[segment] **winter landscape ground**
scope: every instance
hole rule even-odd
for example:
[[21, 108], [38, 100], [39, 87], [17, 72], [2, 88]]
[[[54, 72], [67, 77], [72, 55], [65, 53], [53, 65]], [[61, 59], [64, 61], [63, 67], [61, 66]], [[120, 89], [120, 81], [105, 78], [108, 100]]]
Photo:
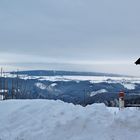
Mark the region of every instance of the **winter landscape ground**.
[[[91, 73], [84, 72], [60, 71], [56, 71], [50, 70], [52, 71], [42, 70], [38, 70], [34, 71], [18, 71], [18, 73], [14, 72], [8, 73], [4, 73], [2, 78], [1, 78], [0, 91], [9, 91], [5, 93], [6, 99], [51, 99], [56, 100], [58, 99], [68, 103], [79, 104], [85, 106], [89, 104], [98, 103], [104, 103], [108, 106], [118, 106], [118, 95], [120, 91], [126, 92], [125, 93], [125, 100], [127, 100], [126, 104], [133, 104], [131, 103], [139, 104], [140, 102], [140, 79], [139, 77], [127, 76], [115, 75], [111, 74], [90, 72]], [[5, 77], [3, 76], [6, 75]]]
[[139, 126], [140, 118], [140, 110], [136, 108], [126, 108], [123, 110], [118, 110], [118, 108], [109, 108], [102, 104], [95, 104], [84, 107], [77, 105], [76, 106], [72, 104], [65, 103], [61, 101], [37, 100], [9, 100], [5, 101], [0, 101], [0, 140], [134, 140], [132, 139], [139, 140], [140, 138], [140, 124]]

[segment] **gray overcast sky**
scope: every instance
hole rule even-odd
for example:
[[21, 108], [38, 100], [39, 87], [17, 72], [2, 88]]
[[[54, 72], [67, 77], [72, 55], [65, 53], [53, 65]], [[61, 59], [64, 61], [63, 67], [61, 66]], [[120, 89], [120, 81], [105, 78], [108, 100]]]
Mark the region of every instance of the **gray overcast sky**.
[[[0, 3], [0, 63], [8, 66], [9, 63], [13, 63], [8, 68], [12, 68], [18, 67], [22, 69], [61, 69], [66, 70], [89, 71], [94, 71], [125, 74], [136, 75], [140, 75], [140, 67], [133, 64], [136, 59], [140, 57], [140, 17], [139, 19], [140, 10], [139, 6], [140, 2], [139, 0], [118, 0], [116, 1], [110, 0], [42, 0], [1, 0]], [[43, 64], [39, 66], [40, 61]]]

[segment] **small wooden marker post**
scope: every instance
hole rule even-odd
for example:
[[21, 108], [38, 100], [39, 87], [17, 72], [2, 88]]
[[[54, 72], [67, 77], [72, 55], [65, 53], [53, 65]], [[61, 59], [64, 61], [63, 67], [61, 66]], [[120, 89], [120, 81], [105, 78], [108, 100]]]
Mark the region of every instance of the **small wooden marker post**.
[[119, 109], [123, 109], [125, 104], [124, 102], [124, 98], [125, 94], [124, 92], [120, 92], [119, 95]]

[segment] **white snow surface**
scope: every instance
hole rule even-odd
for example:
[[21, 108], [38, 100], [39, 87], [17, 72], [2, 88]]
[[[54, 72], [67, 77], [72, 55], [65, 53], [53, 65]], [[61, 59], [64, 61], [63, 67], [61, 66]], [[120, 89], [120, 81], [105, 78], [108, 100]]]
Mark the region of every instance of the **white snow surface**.
[[29, 78], [33, 79], [37, 78], [42, 81], [44, 80], [53, 81], [53, 82], [58, 81], [90, 81], [92, 83], [97, 83], [104, 82], [113, 83], [128, 82], [136, 83], [140, 83], [140, 78], [136, 77], [118, 77], [102, 76], [42, 76], [38, 77], [34, 76]]
[[96, 95], [97, 94], [106, 93], [108, 91], [105, 89], [100, 89], [102, 90], [93, 91], [90, 93], [90, 97], [92, 97]]
[[38, 82], [39, 83], [35, 83], [36, 87], [41, 88], [39, 89], [45, 90], [47, 88], [45, 84]]
[[[136, 84], [140, 84], [140, 77], [126, 77], [128, 76], [120, 77], [103, 76], [33, 76], [23, 75], [19, 75], [19, 78], [22, 79], [26, 80], [29, 79], [38, 79], [40, 81], [36, 86], [41, 89], [46, 89], [47, 87], [46, 85], [42, 84], [41, 85], [41, 81], [45, 81], [43, 80], [54, 82], [52, 85], [52, 87], [55, 87], [57, 85], [56, 81], [76, 81], [78, 83], [81, 81], [90, 81], [91, 84], [104, 82], [109, 83], [118, 83], [123, 85], [123, 86], [129, 90], [131, 90], [135, 89], [136, 85]], [[17, 76], [17, 75], [12, 74], [8, 73], [6, 73], [7, 78], [8, 77], [12, 77], [13, 78]]]
[[124, 87], [125, 88], [129, 90], [131, 90], [135, 89], [136, 85], [132, 83], [122, 83], [122, 84]]
[[123, 110], [118, 110], [118, 108], [109, 108], [102, 104], [94, 104], [86, 107], [82, 107], [82, 106], [65, 103], [61, 101], [37, 100], [8, 100], [6, 101], [0, 101], [0, 140], [131, 140], [135, 139], [136, 140], [140, 140], [140, 110], [127, 108]]
[[57, 86], [57, 83], [52, 83], [51, 86], [53, 87]]
[[[104, 76], [33, 76], [23, 75], [19, 75], [19, 78], [27, 80], [28, 79], [39, 79], [41, 81], [45, 80], [50, 81], [54, 81], [52, 82], [59, 81], [77, 81], [75, 82], [84, 81], [90, 81], [92, 83], [98, 83], [103, 82], [114, 83], [127, 82], [136, 83], [140, 83], [140, 77], [126, 77], [128, 76], [124, 77], [126, 76], [122, 77], [118, 77]], [[6, 73], [6, 76], [9, 77], [16, 77], [17, 75], [12, 74], [8, 73]]]

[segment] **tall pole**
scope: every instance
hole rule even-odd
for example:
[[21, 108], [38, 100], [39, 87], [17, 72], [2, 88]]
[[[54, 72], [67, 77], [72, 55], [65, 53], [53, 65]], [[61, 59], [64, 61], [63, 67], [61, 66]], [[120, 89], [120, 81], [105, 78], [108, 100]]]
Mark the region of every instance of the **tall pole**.
[[3, 85], [4, 87], [3, 83], [4, 85], [3, 80], [3, 69], [1, 67], [1, 71], [0, 74], [1, 72], [0, 77], [1, 75], [0, 82], [0, 90], [1, 100], [5, 99], [4, 98], [4, 92]]
[[6, 74], [4, 74], [4, 95], [6, 100], [8, 97], [8, 80], [6, 76]]
[[1, 66], [1, 78], [3, 75], [3, 68]]
[[5, 99], [6, 88], [5, 83], [5, 72], [3, 70], [3, 95]]
[[17, 71], [16, 84], [16, 96], [18, 99], [19, 93], [19, 80], [18, 69]]
[[14, 97], [14, 78], [12, 78], [12, 87], [11, 94], [13, 100]]
[[[11, 92], [12, 98], [13, 99], [15, 95], [15, 82], [14, 81], [15, 77], [13, 77], [12, 80], [12, 88]], [[14, 72], [14, 74], [15, 74], [15, 73]]]
[[3, 93], [3, 68], [1, 66], [1, 73], [0, 86], [0, 90], [2, 96]]
[[[1, 72], [1, 74], [0, 74], [0, 95], [2, 94], [2, 72]], [[2, 70], [1, 70], [2, 71]]]

